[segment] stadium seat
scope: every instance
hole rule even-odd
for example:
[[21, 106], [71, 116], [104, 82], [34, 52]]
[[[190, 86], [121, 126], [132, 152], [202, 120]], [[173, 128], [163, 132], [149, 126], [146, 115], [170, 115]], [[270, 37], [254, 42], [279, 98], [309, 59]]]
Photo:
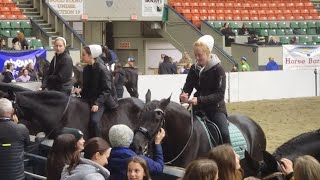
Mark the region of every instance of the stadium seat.
[[304, 20], [304, 17], [300, 15], [298, 15], [293, 17], [295, 18], [293, 19], [298, 20]]
[[8, 30], [1, 30], [0, 33], [1, 35], [6, 37], [10, 37], [10, 31]]
[[268, 35], [268, 30], [264, 29], [261, 29], [260, 32], [260, 36], [268, 36], [269, 34]]
[[280, 21], [286, 20], [286, 17], [282, 15], [277, 15], [276, 19], [277, 17], [277, 20], [282, 20]]
[[317, 16], [319, 14], [317, 10], [315, 9], [312, 9], [308, 10], [310, 15], [313, 16]]
[[259, 20], [259, 17], [257, 16], [250, 16], [249, 19], [255, 21]]
[[297, 33], [301, 35], [306, 35], [307, 34], [307, 30], [305, 29], [297, 29]]
[[32, 27], [30, 22], [28, 21], [21, 21], [20, 24], [21, 28], [24, 29], [31, 29]]
[[317, 45], [317, 43], [315, 42], [307, 42], [307, 45]]
[[307, 31], [307, 35], [316, 35], [317, 33], [316, 34], [316, 29], [312, 28], [308, 28]]
[[213, 27], [217, 29], [218, 29], [222, 28], [223, 24], [220, 22], [213, 22]]
[[39, 49], [43, 48], [42, 41], [39, 39], [32, 39], [32, 45], [35, 49]]
[[293, 34], [293, 29], [286, 29], [285, 32], [286, 35], [293, 35], [294, 33]]
[[197, 2], [194, 2], [190, 3], [190, 6], [193, 8], [198, 8], [198, 6], [199, 6]]
[[243, 19], [239, 16], [233, 16], [233, 20], [236, 21], [241, 21]]
[[286, 22], [279, 22], [278, 24], [278, 28], [287, 28], [287, 26]]
[[247, 10], [241, 10], [242, 17], [243, 16], [248, 16], [249, 15], [249, 11]]
[[278, 26], [277, 22], [270, 22], [269, 25], [270, 28], [274, 28], [277, 29], [278, 27]]
[[201, 24], [200, 16], [196, 15], [197, 16], [192, 16], [192, 22], [195, 26], [199, 28]]
[[11, 30], [10, 33], [10, 37], [12, 37], [12, 38], [17, 36], [17, 33], [21, 31], [18, 30]]
[[29, 18], [25, 15], [17, 15], [17, 18], [20, 20], [25, 20]]
[[305, 18], [303, 19], [308, 20], [313, 20], [314, 19], [313, 16], [307, 15], [303, 17]]
[[236, 35], [238, 35], [238, 29], [232, 29], [232, 32]]
[[200, 14], [198, 9], [191, 9], [191, 14], [194, 16], [199, 16]]
[[276, 34], [279, 35], [285, 35], [285, 30], [283, 29], [276, 29]]
[[249, 16], [243, 16], [240, 18], [244, 21], [246, 21], [250, 20]]
[[11, 29], [11, 25], [9, 21], [3, 21], [5, 22], [0, 22], [1, 28], [2, 29]]
[[0, 10], [1, 14], [6, 15], [11, 15], [11, 12], [9, 7], [1, 7]]
[[261, 28], [260, 23], [261, 22], [253, 22], [252, 24], [252, 28], [257, 29]]
[[252, 22], [247, 22], [246, 25], [247, 23], [247, 28], [252, 28]]
[[299, 22], [299, 28], [307, 28], [307, 22]]
[[208, 20], [216, 20], [216, 16], [212, 15], [208, 15], [210, 16], [207, 16]]
[[299, 28], [299, 22], [290, 22], [290, 28], [296, 29]]
[[295, 3], [295, 7], [298, 9], [302, 9], [304, 6], [304, 4], [300, 2], [299, 3]]
[[33, 32], [32, 29], [23, 29], [23, 32], [26, 37], [31, 37]]
[[276, 30], [274, 29], [269, 29], [268, 32], [269, 36], [273, 36], [277, 35]]
[[269, 28], [269, 23], [267, 22], [261, 22], [260, 25], [260, 27], [265, 29]]
[[234, 29], [239, 29], [240, 27], [238, 23], [236, 22], [230, 22], [230, 27]]
[[306, 44], [308, 41], [308, 37], [306, 36], [299, 36], [298, 38], [299, 42], [298, 40], [299, 44]]
[[11, 22], [11, 28], [14, 29], [20, 29], [21, 27], [20, 22], [18, 21], [15, 21]]
[[14, 20], [18, 19], [17, 15], [7, 15], [7, 19], [10, 20]]
[[0, 19], [3, 20], [7, 19], [6, 15], [0, 15]]
[[320, 43], [320, 36], [313, 36], [312, 39], [313, 42]]
[[289, 44], [290, 42], [290, 41], [289, 37], [285, 36], [287, 37], [280, 37], [280, 43], [283, 44]]
[[13, 15], [22, 15], [22, 13], [20, 9], [18, 8], [20, 7], [11, 7], [10, 10]]
[[270, 9], [277, 9], [277, 4], [275, 3], [270, 3], [268, 4], [269, 8]]
[[277, 6], [278, 9], [282, 10], [286, 10], [287, 8], [285, 3], [278, 3]]

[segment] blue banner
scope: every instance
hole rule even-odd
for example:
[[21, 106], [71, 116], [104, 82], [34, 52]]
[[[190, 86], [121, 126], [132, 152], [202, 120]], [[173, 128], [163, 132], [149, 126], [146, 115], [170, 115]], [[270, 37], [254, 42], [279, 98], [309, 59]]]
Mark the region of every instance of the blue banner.
[[46, 50], [44, 49], [38, 49], [40, 50], [21, 51], [0, 51], [0, 70], [2, 71], [7, 63], [13, 63], [14, 65], [14, 76], [16, 77], [18, 76], [18, 72], [21, 67], [26, 67], [27, 64], [32, 62], [35, 66], [36, 59], [35, 56], [40, 56], [46, 58]]

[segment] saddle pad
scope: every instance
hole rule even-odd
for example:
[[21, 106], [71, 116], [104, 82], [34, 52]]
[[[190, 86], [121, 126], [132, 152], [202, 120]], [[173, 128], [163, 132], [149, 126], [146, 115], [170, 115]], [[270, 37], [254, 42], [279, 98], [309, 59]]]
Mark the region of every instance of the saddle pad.
[[247, 143], [245, 138], [240, 130], [234, 124], [230, 123], [229, 124], [229, 131], [230, 135], [231, 143], [235, 151], [240, 157], [240, 159], [246, 158], [245, 157], [245, 150], [247, 150]]

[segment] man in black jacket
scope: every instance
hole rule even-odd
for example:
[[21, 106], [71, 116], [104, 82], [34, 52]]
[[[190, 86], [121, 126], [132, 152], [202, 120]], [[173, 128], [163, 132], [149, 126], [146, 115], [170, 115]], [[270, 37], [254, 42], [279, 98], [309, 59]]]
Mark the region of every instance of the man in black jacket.
[[68, 95], [70, 95], [72, 88], [72, 72], [73, 64], [71, 56], [70, 56], [68, 51], [65, 49], [66, 45], [66, 41], [63, 37], [58, 37], [54, 42], [54, 46], [56, 54], [50, 64], [48, 75], [43, 82], [42, 87], [42, 89], [46, 88], [49, 90], [53, 90], [63, 92], [67, 94]]
[[170, 62], [170, 58], [168, 56], [164, 56], [164, 59], [162, 63], [160, 63], [158, 71], [159, 74], [177, 74], [177, 70], [175, 66], [175, 65]]
[[17, 124], [17, 120], [16, 116], [13, 116], [13, 108], [11, 102], [5, 98], [1, 98], [0, 101], [0, 180], [25, 180], [24, 171], [24, 148], [30, 143], [29, 136], [29, 131], [25, 126], [21, 124]]
[[90, 122], [89, 126], [91, 137], [97, 137], [101, 136], [100, 125], [100, 121], [105, 109], [113, 109], [118, 106], [117, 101], [112, 75], [105, 65], [95, 61], [102, 54], [102, 50], [100, 45], [90, 45], [83, 48], [82, 54], [82, 60], [88, 64], [83, 71], [83, 88], [81, 94], [82, 98], [90, 105], [91, 109]]
[[[181, 102], [185, 103], [189, 103], [193, 105], [195, 111], [201, 111], [205, 113], [209, 119], [217, 125], [221, 131], [223, 143], [230, 143], [230, 137], [228, 127], [227, 113], [226, 106], [224, 100], [226, 85], [226, 77], [225, 72], [223, 68], [220, 63], [221, 62], [215, 54], [211, 54], [214, 42], [213, 36], [205, 35], [198, 40], [194, 45], [194, 51], [197, 63], [191, 67], [187, 77], [186, 82], [183, 88], [183, 91], [180, 97]], [[194, 88], [197, 90], [193, 98], [189, 100], [189, 96], [192, 92]]]

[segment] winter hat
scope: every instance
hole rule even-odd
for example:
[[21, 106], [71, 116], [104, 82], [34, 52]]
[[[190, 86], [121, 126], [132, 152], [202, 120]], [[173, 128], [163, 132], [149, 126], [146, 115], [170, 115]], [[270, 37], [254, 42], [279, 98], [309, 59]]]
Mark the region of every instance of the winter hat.
[[197, 42], [201, 42], [205, 44], [206, 44], [207, 48], [208, 47], [211, 53], [214, 45], [214, 40], [212, 36], [210, 35], [205, 35], [203, 36], [197, 40]]
[[129, 148], [133, 140], [134, 134], [134, 133], [129, 127], [123, 124], [120, 124], [112, 126], [110, 130], [109, 131], [109, 139], [111, 146], [111, 147], [115, 148], [113, 147]]
[[65, 46], [66, 46], [66, 39], [62, 37], [58, 37], [55, 39], [55, 43], [57, 40], [62, 40], [63, 41]]
[[70, 134], [74, 135], [77, 140], [77, 141], [81, 139], [84, 135], [81, 130], [73, 128], [64, 127], [61, 132], [61, 134]]
[[128, 62], [135, 62], [135, 59], [130, 57], [128, 58]]
[[102, 53], [102, 49], [101, 45], [99, 45], [93, 44], [95, 45], [90, 45], [88, 46], [91, 52], [92, 57], [95, 58], [99, 57]]
[[274, 60], [274, 57], [269, 57], [269, 60]]
[[247, 59], [244, 55], [241, 59], [242, 60], [247, 61]]

